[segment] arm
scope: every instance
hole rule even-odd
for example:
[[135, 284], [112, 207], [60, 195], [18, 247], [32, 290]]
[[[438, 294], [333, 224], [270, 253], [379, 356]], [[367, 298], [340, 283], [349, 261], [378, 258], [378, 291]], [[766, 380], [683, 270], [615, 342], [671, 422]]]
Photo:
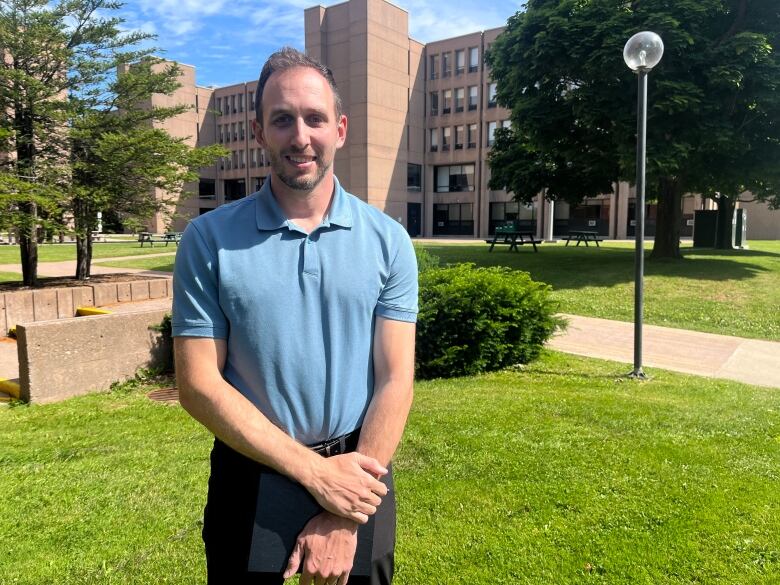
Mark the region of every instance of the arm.
[[[374, 394], [363, 423], [357, 452], [373, 457], [384, 465], [388, 464], [394, 453], [402, 435], [412, 400], [413, 392], [415, 324], [378, 317], [376, 322], [373, 353], [375, 386]], [[313, 518], [299, 536], [284, 575], [286, 579], [295, 573], [304, 556], [304, 566], [300, 584], [305, 585], [322, 580], [329, 583], [338, 578], [338, 584], [345, 584], [355, 556], [357, 526], [354, 522], [325, 512]]]
[[373, 476], [387, 472], [373, 459], [355, 453], [328, 458], [321, 457], [295, 441], [272, 423], [250, 402], [221, 376], [227, 353], [225, 340], [212, 338], [176, 337], [174, 341], [177, 378], [181, 404], [189, 413], [229, 446], [248, 457], [269, 466], [301, 483], [326, 510], [355, 522], [365, 523], [369, 515], [373, 514], [388, 489]]

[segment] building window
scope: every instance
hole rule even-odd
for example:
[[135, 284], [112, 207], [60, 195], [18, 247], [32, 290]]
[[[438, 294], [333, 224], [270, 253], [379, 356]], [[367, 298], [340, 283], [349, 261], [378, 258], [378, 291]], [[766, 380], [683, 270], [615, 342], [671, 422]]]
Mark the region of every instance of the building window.
[[244, 108], [244, 95], [242, 94], [238, 94], [238, 110], [239, 112], [243, 112]]
[[467, 144], [468, 148], [475, 148], [477, 143], [477, 124], [468, 124], [468, 139]]
[[442, 53], [442, 77], [449, 77], [451, 74], [451, 66], [452, 68], [451, 59], [451, 53], [447, 52]]
[[235, 114], [236, 112], [236, 96], [231, 94], [230, 99], [230, 113]]
[[221, 116], [222, 114], [222, 110], [221, 112], [222, 106], [222, 98], [217, 96], [216, 101], [216, 115]]
[[464, 74], [465, 68], [465, 50], [461, 49], [455, 51], [455, 61], [456, 75]]
[[438, 152], [438, 129], [430, 129], [429, 133], [430, 151], [433, 152]]
[[246, 196], [246, 185], [244, 179], [234, 179], [224, 181], [225, 193], [225, 201], [233, 201], [242, 198]]
[[252, 148], [250, 149], [249, 150], [249, 164], [250, 168], [252, 168], [256, 167], [256, 149]]
[[254, 111], [255, 106], [254, 101], [254, 92], [250, 90], [249, 94], [247, 106], [248, 110]]
[[244, 126], [244, 122], [239, 122], [238, 125], [239, 140], [243, 140], [245, 139]]
[[474, 187], [475, 183], [474, 178], [474, 164], [467, 164], [463, 165], [458, 165], [440, 166], [435, 168], [436, 174], [436, 192], [453, 192], [474, 191]]
[[199, 181], [198, 194], [200, 199], [207, 199], [211, 200], [216, 199], [216, 183], [214, 179], [207, 179], [201, 178]]
[[442, 114], [448, 114], [451, 112], [452, 102], [452, 89], [448, 89], [443, 91], [443, 105]]
[[245, 168], [246, 165], [245, 160], [245, 152], [243, 149], [239, 151], [239, 164], [240, 168]]
[[477, 109], [479, 101], [478, 100], [478, 86], [469, 86], [468, 110], [472, 111]]
[[223, 126], [218, 124], [217, 128], [218, 132], [218, 139], [219, 143], [223, 143], [224, 141]]
[[520, 204], [516, 201], [509, 201], [507, 202], [496, 202], [490, 203], [489, 218], [489, 234], [495, 234], [496, 227], [505, 225], [511, 222], [517, 230], [535, 232], [536, 226], [535, 209], [533, 205]]
[[501, 126], [502, 128], [511, 129], [512, 125], [511, 120], [504, 120]]
[[451, 143], [451, 129], [449, 126], [442, 128], [442, 151], [449, 151]]
[[411, 191], [420, 191], [422, 187], [422, 166], [419, 164], [407, 163], [407, 189]]
[[439, 103], [439, 96], [438, 92], [430, 92], [429, 96], [430, 98], [430, 115], [434, 116], [438, 115]]
[[464, 140], [465, 128], [462, 124], [456, 127], [455, 132], [455, 140], [454, 149], [456, 150], [463, 149], [464, 144]]
[[439, 55], [430, 55], [430, 79], [437, 79], [439, 71]]
[[465, 92], [465, 88], [455, 88], [455, 112], [464, 112]]
[[488, 122], [487, 127], [487, 146], [492, 147], [495, 141], [495, 133], [497, 126], [497, 122]]
[[479, 51], [478, 47], [470, 47], [469, 50], [469, 73], [478, 71], [479, 65]]
[[497, 104], [496, 99], [496, 83], [494, 82], [488, 84], [488, 102], [487, 107], [490, 108], [496, 107]]
[[232, 138], [230, 138], [234, 141], [237, 141], [238, 139], [237, 127], [236, 123], [231, 123], [231, 134]]
[[472, 235], [474, 227], [473, 216], [473, 203], [454, 203], [452, 204], [434, 204], [434, 216], [433, 235]]

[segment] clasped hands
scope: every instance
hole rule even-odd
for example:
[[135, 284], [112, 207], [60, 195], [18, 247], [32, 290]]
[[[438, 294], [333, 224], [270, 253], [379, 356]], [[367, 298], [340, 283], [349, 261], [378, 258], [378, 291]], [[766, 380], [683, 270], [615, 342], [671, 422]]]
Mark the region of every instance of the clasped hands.
[[368, 517], [376, 512], [382, 497], [387, 494], [387, 488], [378, 478], [387, 473], [387, 469], [374, 459], [355, 452], [317, 460], [309, 479], [304, 485], [326, 511], [312, 518], [300, 533], [284, 574], [285, 579], [291, 577], [303, 563], [300, 585], [345, 585], [354, 560], [357, 543], [357, 525], [368, 522]]

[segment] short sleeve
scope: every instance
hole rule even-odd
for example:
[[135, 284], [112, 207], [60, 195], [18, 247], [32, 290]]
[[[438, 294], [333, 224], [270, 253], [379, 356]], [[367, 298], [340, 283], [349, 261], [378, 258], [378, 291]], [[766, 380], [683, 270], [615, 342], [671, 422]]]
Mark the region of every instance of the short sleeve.
[[182, 336], [217, 338], [223, 339], [227, 338], [229, 330], [228, 322], [219, 304], [219, 285], [217, 260], [196, 225], [190, 223], [184, 232], [176, 254], [173, 282], [174, 294], [173, 299], [172, 332], [173, 337]]
[[411, 241], [405, 231], [400, 239], [398, 251], [391, 264], [389, 275], [378, 300], [375, 314], [386, 319], [416, 323], [418, 308], [418, 272], [415, 252]]

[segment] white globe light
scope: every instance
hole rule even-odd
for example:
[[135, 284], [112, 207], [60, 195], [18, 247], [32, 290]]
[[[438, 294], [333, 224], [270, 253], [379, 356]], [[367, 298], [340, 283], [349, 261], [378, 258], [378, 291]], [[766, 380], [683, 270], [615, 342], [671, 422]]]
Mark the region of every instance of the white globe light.
[[632, 36], [627, 42], [624, 48], [623, 54], [624, 60], [628, 67], [635, 71], [650, 71], [662, 58], [664, 47], [662, 40], [656, 33], [648, 31], [643, 31]]

